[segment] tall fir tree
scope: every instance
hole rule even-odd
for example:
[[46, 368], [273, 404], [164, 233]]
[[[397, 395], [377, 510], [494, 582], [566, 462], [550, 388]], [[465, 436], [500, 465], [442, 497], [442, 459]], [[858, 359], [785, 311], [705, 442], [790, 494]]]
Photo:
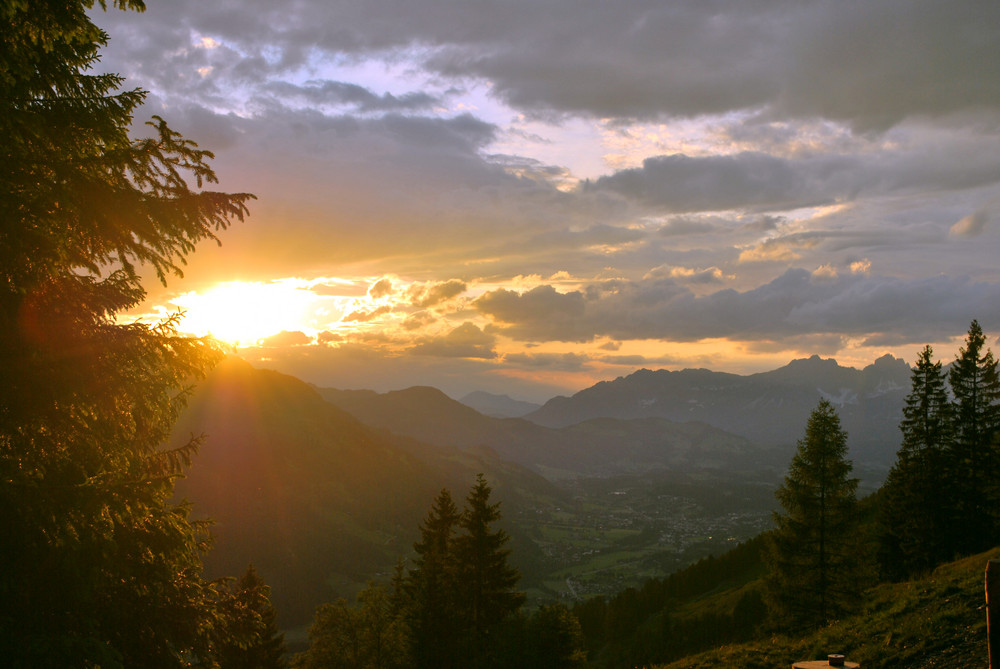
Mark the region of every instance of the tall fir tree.
[[928, 345], [921, 351], [911, 376], [911, 391], [905, 401], [900, 429], [902, 433], [902, 442], [894, 465], [888, 475], [882, 490], [882, 502], [879, 508], [880, 560], [884, 575], [892, 578], [901, 578], [918, 571], [932, 567], [954, 555], [955, 547], [954, 526], [955, 489], [949, 475], [949, 457], [952, 447], [952, 407], [940, 361], [934, 363], [932, 347]]
[[466, 498], [466, 506], [459, 522], [463, 532], [456, 541], [455, 549], [458, 566], [461, 598], [458, 603], [464, 611], [469, 629], [469, 639], [474, 666], [488, 666], [492, 653], [491, 642], [499, 625], [518, 610], [526, 596], [515, 589], [521, 574], [507, 562], [511, 550], [505, 547], [510, 538], [505, 531], [493, 526], [500, 518], [499, 503], [490, 503], [491, 488], [482, 473]]
[[454, 547], [455, 535], [460, 516], [449, 491], [443, 488], [435, 499], [426, 519], [420, 528], [421, 538], [414, 546], [415, 553], [414, 567], [408, 575], [407, 588], [412, 644], [415, 666], [422, 669], [450, 669], [461, 665], [462, 659], [459, 654], [459, 646], [465, 630], [458, 603], [458, 574]]
[[964, 346], [960, 351], [949, 373], [949, 380], [953, 397], [953, 442], [949, 460], [956, 499], [953, 539], [957, 553], [969, 553], [983, 550], [1000, 542], [1000, 523], [998, 517], [1000, 502], [1000, 443], [1000, 380], [997, 363], [986, 343], [986, 337], [975, 319], [970, 326]]
[[850, 611], [857, 603], [862, 584], [860, 545], [857, 534], [858, 520], [856, 499], [857, 479], [851, 478], [852, 464], [847, 458], [847, 436], [833, 407], [827, 400], [821, 400], [808, 419], [805, 435], [800, 441], [783, 484], [776, 494], [783, 510], [775, 513], [776, 529], [769, 537], [767, 556], [769, 571], [766, 579], [768, 603], [773, 614], [786, 629], [807, 629], [817, 627]]
[[[172, 131], [163, 120], [154, 117], [152, 137], [133, 141], [128, 132], [145, 92], [121, 89], [122, 77], [91, 72], [109, 37], [89, 19], [92, 0], [39, 0], [0, 3], [0, 196], [0, 486], [0, 655], [10, 667], [85, 666], [187, 667], [195, 659], [211, 660], [213, 632], [221, 626], [217, 588], [201, 579], [201, 553], [206, 545], [205, 529], [189, 519], [187, 507], [172, 500], [173, 482], [189, 462], [198, 440], [170, 452], [161, 448], [192, 384], [220, 358], [211, 342], [177, 336], [175, 318], [156, 325], [121, 322], [118, 317], [145, 298], [138, 269], [148, 266], [165, 283], [195, 247], [246, 214], [247, 194], [213, 193], [200, 188], [215, 179], [208, 162], [212, 155]], [[117, 8], [143, 10], [141, 0], [114, 0]]]

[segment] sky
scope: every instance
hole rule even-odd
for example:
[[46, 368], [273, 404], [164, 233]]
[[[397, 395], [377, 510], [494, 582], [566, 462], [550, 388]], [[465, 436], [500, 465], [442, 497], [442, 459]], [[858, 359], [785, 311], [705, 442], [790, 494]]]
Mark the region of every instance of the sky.
[[224, 338], [249, 361], [328, 387], [388, 390], [430, 384], [457, 398], [475, 389], [539, 401], [641, 369], [705, 368], [748, 375], [816, 354], [859, 369], [887, 353], [911, 362], [926, 343], [946, 362], [954, 358], [972, 319], [978, 319], [995, 348], [1000, 323], [1000, 3], [929, 0], [572, 1], [568, 0], [148, 0], [145, 13], [94, 10], [93, 18], [111, 37], [99, 66], [150, 92], [135, 125], [158, 113], [176, 130], [214, 152], [219, 191], [255, 193], [248, 217], [190, 255], [183, 279], [149, 280], [144, 314], [163, 316], [183, 309], [182, 330]]

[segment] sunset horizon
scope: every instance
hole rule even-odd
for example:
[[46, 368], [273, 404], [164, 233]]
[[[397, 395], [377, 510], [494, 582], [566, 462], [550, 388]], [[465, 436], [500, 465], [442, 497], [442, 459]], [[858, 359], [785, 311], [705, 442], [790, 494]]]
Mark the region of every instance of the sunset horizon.
[[701, 367], [742, 374], [769, 370], [814, 354], [859, 368], [888, 353], [912, 363], [927, 343], [948, 363], [970, 321], [979, 319], [992, 344], [1000, 333], [1000, 230], [1000, 101], [994, 11], [979, 2], [948, 10], [937, 3], [879, 3], [857, 9], [825, 1], [800, 6], [644, 4], [626, 7], [489, 4], [467, 13], [439, 0], [400, 7], [389, 1], [362, 4], [299, 4], [293, 13], [254, 3], [150, 5], [144, 13], [94, 10], [91, 15], [111, 36], [101, 65], [150, 92], [134, 123], [138, 134], [145, 115], [162, 114], [185, 136], [214, 152], [220, 188], [255, 193], [249, 218], [196, 250], [180, 278], [147, 283], [148, 300], [131, 315], [156, 318], [182, 311], [181, 330], [237, 343], [248, 359], [333, 387], [390, 389], [422, 384], [538, 397], [573, 390], [639, 369]]

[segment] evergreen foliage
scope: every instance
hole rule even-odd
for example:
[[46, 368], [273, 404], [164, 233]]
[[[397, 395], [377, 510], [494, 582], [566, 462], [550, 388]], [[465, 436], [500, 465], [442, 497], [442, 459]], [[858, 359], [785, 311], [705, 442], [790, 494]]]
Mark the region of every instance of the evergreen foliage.
[[949, 473], [948, 461], [952, 446], [952, 407], [947, 391], [941, 363], [933, 361], [933, 349], [928, 345], [920, 353], [912, 374], [912, 389], [905, 402], [901, 424], [902, 444], [882, 490], [882, 501], [879, 508], [880, 560], [883, 573], [890, 578], [898, 578], [931, 567], [954, 556], [954, 490]]
[[288, 666], [284, 659], [286, 651], [284, 636], [277, 627], [277, 614], [270, 600], [270, 590], [251, 564], [239, 580], [230, 586], [228, 596], [222, 601], [227, 625], [225, 632], [216, 649], [216, 656], [221, 669], [283, 669]]
[[1000, 442], [1000, 378], [996, 361], [990, 349], [985, 348], [986, 339], [978, 322], [974, 320], [970, 325], [965, 345], [960, 351], [949, 373], [949, 379], [953, 400], [953, 438], [949, 461], [955, 493], [955, 521], [952, 536], [956, 552], [966, 554], [983, 550], [1000, 542], [1000, 526], [998, 512], [1000, 501]]
[[492, 490], [481, 473], [468, 495], [463, 513], [459, 513], [447, 488], [440, 491], [420, 528], [421, 538], [414, 545], [414, 567], [407, 572], [401, 560], [392, 579], [391, 592], [371, 584], [353, 607], [343, 600], [320, 607], [310, 632], [311, 648], [296, 657], [293, 665], [301, 669], [317, 667], [425, 667], [432, 669], [453, 667], [578, 666], [583, 656], [577, 618], [564, 608], [549, 610], [541, 618], [518, 615], [525, 595], [515, 590], [520, 574], [508, 564], [507, 533], [493, 527], [500, 518], [499, 504], [489, 502]]
[[500, 640], [492, 666], [504, 668], [529, 669], [578, 669], [586, 666], [586, 654], [582, 632], [579, 621], [571, 611], [561, 604], [549, 604], [541, 607], [530, 615], [519, 614], [509, 617], [497, 631]]
[[404, 582], [409, 599], [408, 613], [412, 632], [415, 667], [456, 667], [460, 661], [458, 643], [461, 637], [455, 632], [463, 627], [459, 604], [455, 547], [455, 531], [460, 515], [448, 489], [442, 489], [436, 498], [421, 528], [421, 539], [413, 546], [416, 553], [413, 568]]
[[1000, 403], [1000, 376], [991, 351], [985, 347], [986, 339], [977, 321], [971, 323], [965, 343], [947, 374], [947, 389], [941, 363], [932, 362], [932, 347], [926, 346], [917, 360], [900, 427], [903, 437], [896, 461], [882, 489], [880, 512], [880, 565], [886, 578], [900, 579], [931, 568], [958, 555], [981, 551], [1000, 542]]
[[[193, 383], [221, 357], [212, 342], [177, 336], [175, 317], [155, 325], [119, 322], [118, 316], [145, 298], [137, 268], [150, 266], [164, 283], [196, 245], [245, 215], [248, 196], [199, 190], [216, 179], [207, 161], [213, 157], [154, 118], [152, 137], [134, 141], [129, 135], [133, 114], [145, 95], [141, 90], [118, 90], [124, 80], [115, 74], [89, 74], [108, 38], [87, 16], [91, 0], [7, 1], [0, 6], [4, 37], [0, 44], [0, 301], [0, 529], [0, 654], [7, 666], [124, 666], [169, 667], [212, 663], [212, 648], [224, 624], [220, 588], [201, 579], [201, 554], [208, 544], [205, 527], [190, 520], [187, 506], [171, 501], [174, 480], [189, 463], [199, 439], [171, 451], [162, 447]], [[116, 0], [117, 8], [143, 10], [140, 0]]]
[[860, 568], [864, 560], [858, 533], [858, 517], [856, 499], [857, 479], [851, 478], [852, 465], [847, 458], [847, 436], [841, 427], [839, 417], [828, 400], [822, 400], [810, 416], [806, 428], [783, 484], [775, 493], [784, 511], [775, 513], [776, 530], [770, 535], [767, 556], [769, 571], [766, 579], [768, 602], [772, 613], [785, 629], [815, 628], [850, 611], [855, 607], [862, 588]]
[[519, 609], [524, 600], [524, 594], [515, 590], [521, 574], [507, 562], [510, 551], [505, 546], [510, 537], [503, 530], [492, 526], [500, 519], [499, 503], [490, 503], [491, 488], [481, 473], [467, 497], [465, 509], [459, 521], [463, 533], [455, 540], [455, 554], [457, 567], [458, 607], [468, 628], [468, 638], [474, 658], [490, 653], [491, 632], [503, 621]]

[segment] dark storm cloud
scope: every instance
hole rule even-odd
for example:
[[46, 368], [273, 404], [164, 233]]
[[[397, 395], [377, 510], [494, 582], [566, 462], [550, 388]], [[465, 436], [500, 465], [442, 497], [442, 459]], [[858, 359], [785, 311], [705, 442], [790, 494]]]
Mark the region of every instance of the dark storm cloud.
[[978, 317], [993, 322], [1000, 311], [1000, 288], [992, 284], [975, 282], [968, 278], [933, 277], [913, 281], [852, 275], [821, 278], [803, 270], [789, 270], [778, 278], [755, 289], [741, 292], [729, 289], [698, 297], [668, 279], [639, 282], [609, 282], [592, 286], [588, 291], [560, 294], [546, 285], [519, 296], [503, 289], [484, 295], [474, 305], [494, 321], [497, 332], [526, 341], [587, 341], [604, 335], [616, 339], [653, 339], [695, 341], [706, 338], [731, 337], [752, 340], [785, 340], [818, 332], [852, 336], [893, 331], [908, 333], [909, 341], [916, 342], [953, 334], [956, 325]]

